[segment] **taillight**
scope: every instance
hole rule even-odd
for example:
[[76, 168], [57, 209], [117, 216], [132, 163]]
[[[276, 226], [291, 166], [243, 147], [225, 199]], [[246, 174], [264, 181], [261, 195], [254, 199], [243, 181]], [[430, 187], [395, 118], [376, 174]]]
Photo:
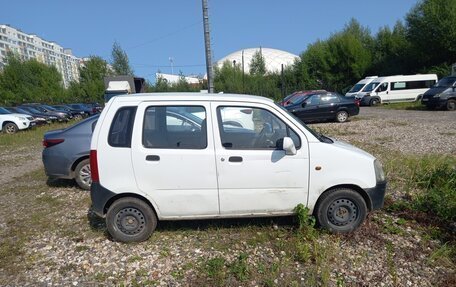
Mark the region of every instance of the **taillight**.
[[97, 151], [95, 150], [91, 150], [90, 153], [90, 162], [91, 174], [92, 182], [99, 182], [98, 164], [97, 161]]
[[48, 148], [54, 146], [63, 142], [64, 142], [64, 139], [43, 139], [42, 143], [45, 148]]

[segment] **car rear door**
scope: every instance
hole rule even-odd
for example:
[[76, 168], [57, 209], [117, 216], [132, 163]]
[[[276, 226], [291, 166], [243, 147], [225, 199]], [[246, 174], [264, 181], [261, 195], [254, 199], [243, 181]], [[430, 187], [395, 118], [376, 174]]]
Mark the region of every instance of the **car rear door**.
[[[212, 118], [217, 119], [214, 125], [214, 136], [216, 152], [216, 162], [220, 204], [220, 215], [225, 216], [235, 215], [276, 214], [292, 213], [294, 207], [298, 204], [307, 202], [309, 166], [308, 146], [306, 138], [298, 128], [280, 118], [280, 113], [260, 104], [249, 104], [235, 105], [231, 102], [212, 103]], [[297, 147], [297, 155], [285, 155], [285, 151], [277, 148], [278, 142], [285, 136], [291, 137]], [[238, 127], [227, 124], [235, 117], [234, 109], [238, 110], [237, 114], [241, 115], [245, 109], [251, 109], [253, 114], [250, 118], [246, 118], [242, 121], [246, 123], [250, 119], [251, 123]], [[225, 113], [224, 109], [229, 109], [231, 113]]]
[[132, 159], [136, 181], [139, 189], [147, 194], [155, 203], [162, 217], [168, 218], [218, 216], [219, 210], [214, 145], [212, 138], [212, 129], [206, 129], [212, 125], [212, 120], [210, 114], [210, 106], [208, 102], [173, 102], [144, 102], [138, 106], [132, 143]]

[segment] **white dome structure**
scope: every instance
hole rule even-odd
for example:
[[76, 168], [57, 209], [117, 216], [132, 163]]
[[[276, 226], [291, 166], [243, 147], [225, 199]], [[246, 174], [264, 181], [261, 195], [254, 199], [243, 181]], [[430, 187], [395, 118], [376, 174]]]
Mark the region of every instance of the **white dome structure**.
[[280, 72], [282, 63], [284, 66], [292, 65], [296, 59], [300, 59], [298, 56], [288, 52], [276, 49], [268, 48], [249, 48], [247, 49], [239, 50], [224, 57], [215, 63], [216, 66], [220, 68], [222, 67], [224, 62], [228, 61], [237, 65], [241, 65], [242, 69], [242, 54], [244, 54], [244, 70], [248, 75], [250, 68], [250, 64], [255, 53], [261, 50], [262, 55], [265, 60], [266, 72]]

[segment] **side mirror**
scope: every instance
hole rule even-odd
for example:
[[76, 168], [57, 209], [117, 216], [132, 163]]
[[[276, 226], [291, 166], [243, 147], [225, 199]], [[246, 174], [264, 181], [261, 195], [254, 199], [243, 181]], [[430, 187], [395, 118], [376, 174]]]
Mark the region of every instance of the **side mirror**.
[[286, 155], [296, 155], [297, 151], [293, 141], [290, 137], [284, 137], [283, 139], [282, 148], [285, 152]]
[[300, 105], [304, 108], [306, 106], [306, 102], [305, 101]]

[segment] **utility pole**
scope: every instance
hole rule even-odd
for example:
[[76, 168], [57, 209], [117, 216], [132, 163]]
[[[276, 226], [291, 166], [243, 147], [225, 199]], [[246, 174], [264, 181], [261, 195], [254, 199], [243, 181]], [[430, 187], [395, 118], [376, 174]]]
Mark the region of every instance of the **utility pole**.
[[207, 0], [202, 0], [203, 16], [204, 36], [205, 44], [206, 64], [207, 72], [208, 88], [208, 92], [213, 94], [214, 90], [213, 76], [212, 57], [210, 41], [210, 35], [209, 24], [208, 9]]

